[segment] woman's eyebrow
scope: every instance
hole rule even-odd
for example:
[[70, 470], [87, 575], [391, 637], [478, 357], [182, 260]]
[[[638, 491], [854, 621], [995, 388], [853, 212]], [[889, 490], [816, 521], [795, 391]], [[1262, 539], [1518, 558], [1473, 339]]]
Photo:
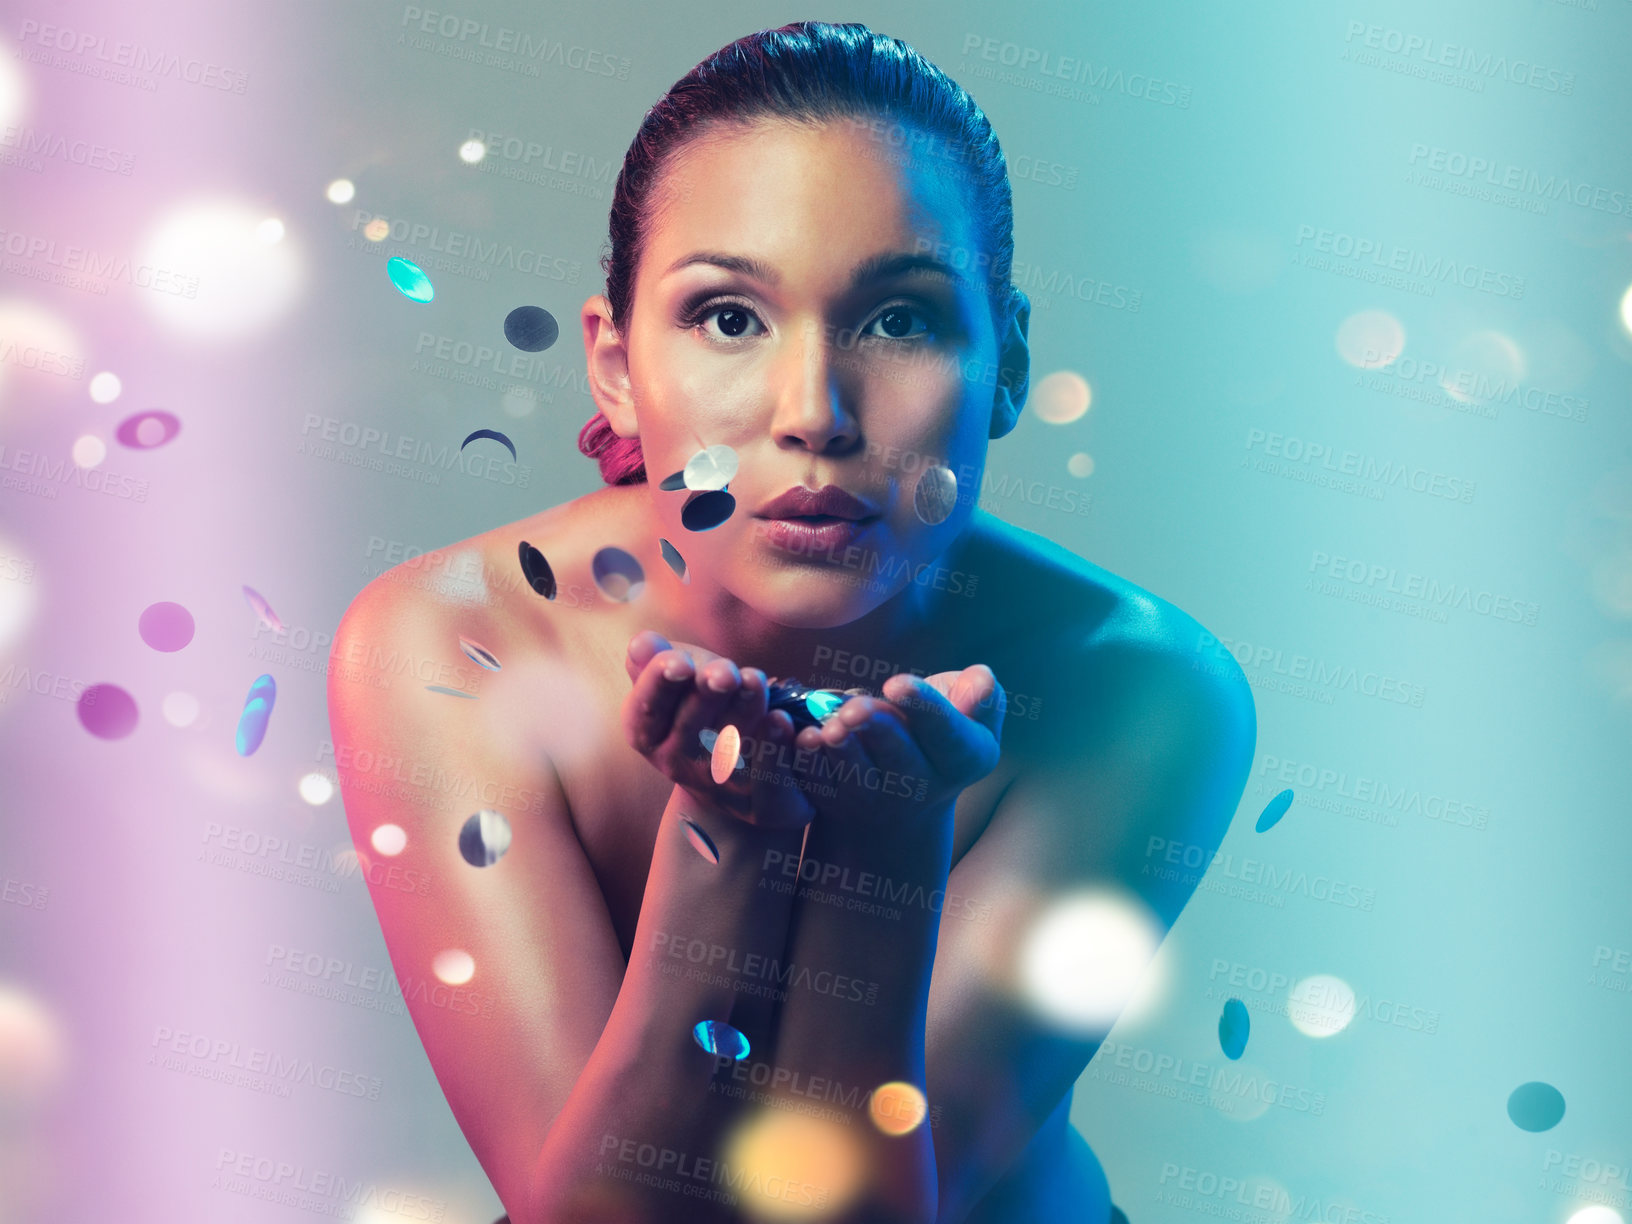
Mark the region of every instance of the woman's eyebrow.
[[[927, 254], [902, 252], [896, 253], [887, 252], [868, 257], [855, 266], [850, 276], [850, 288], [856, 288], [876, 280], [915, 271], [941, 277], [957, 286], [967, 284], [966, 280], [947, 263]], [[693, 264], [707, 264], [743, 274], [775, 287], [780, 284], [780, 274], [767, 263], [756, 258], [711, 251], [699, 251], [675, 261], [664, 273], [664, 278]]]

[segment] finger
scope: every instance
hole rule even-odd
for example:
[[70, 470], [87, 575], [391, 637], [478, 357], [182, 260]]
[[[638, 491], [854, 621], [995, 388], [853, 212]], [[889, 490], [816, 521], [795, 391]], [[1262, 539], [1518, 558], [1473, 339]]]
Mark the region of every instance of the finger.
[[[780, 779], [782, 761], [792, 756], [795, 729], [790, 716], [785, 711], [777, 710], [769, 713], [755, 729], [757, 739], [745, 742], [745, 751], [753, 750], [753, 761], [758, 767], [751, 781], [753, 823], [775, 828], [796, 828], [809, 823], [815, 813], [814, 806], [798, 788], [783, 785]], [[770, 751], [761, 752], [757, 746], [762, 741], [770, 746]]]
[[724, 720], [746, 734], [765, 717], [768, 707], [768, 684], [766, 675], [761, 669], [749, 667], [740, 670], [741, 681], [736, 694], [736, 699], [724, 714]]
[[691, 690], [694, 672], [691, 660], [682, 652], [667, 648], [652, 656], [636, 680], [624, 706], [626, 732], [630, 743], [643, 754], [649, 753], [668, 738], [676, 712], [684, 696]]
[[[916, 677], [900, 673], [885, 682], [885, 695], [905, 713], [913, 738], [933, 769], [950, 776], [965, 777], [972, 765], [983, 766], [980, 777], [996, 764], [1001, 717], [1000, 701], [981, 706], [970, 699], [967, 689], [958, 691], [956, 681], [943, 674], [932, 677]], [[976, 715], [972, 719], [948, 696], [942, 685], [967, 701]]]
[[641, 630], [630, 639], [626, 656], [626, 669], [632, 682], [637, 679], [651, 658], [662, 650], [669, 649], [672, 644], [660, 634], [653, 630]]
[[922, 778], [927, 784], [930, 765], [914, 739], [903, 712], [886, 700], [868, 697], [849, 702], [839, 709], [832, 720], [850, 728], [853, 736], [859, 740], [872, 762], [882, 770], [891, 771], [915, 782]]
[[715, 658], [699, 668], [690, 692], [684, 696], [675, 714], [673, 731], [682, 752], [689, 753], [699, 741], [699, 732], [705, 727], [716, 730], [724, 725], [723, 715], [736, 704], [741, 681], [739, 670], [733, 661], [723, 658]]

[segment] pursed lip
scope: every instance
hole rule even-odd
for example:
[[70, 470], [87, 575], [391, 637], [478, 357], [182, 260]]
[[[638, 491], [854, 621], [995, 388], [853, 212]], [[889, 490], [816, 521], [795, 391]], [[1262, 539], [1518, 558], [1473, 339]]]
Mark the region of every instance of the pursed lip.
[[861, 499], [836, 485], [827, 485], [818, 490], [812, 490], [802, 486], [795, 486], [768, 502], [755, 512], [755, 517], [774, 519], [840, 519], [860, 522], [874, 517], [877, 511]]

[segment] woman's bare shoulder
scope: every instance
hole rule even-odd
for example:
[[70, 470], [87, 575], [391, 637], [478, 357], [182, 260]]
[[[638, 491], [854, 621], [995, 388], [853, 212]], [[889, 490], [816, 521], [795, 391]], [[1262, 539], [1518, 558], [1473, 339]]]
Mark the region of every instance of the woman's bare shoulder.
[[455, 628], [474, 639], [484, 631], [496, 640], [514, 637], [535, 645], [559, 642], [562, 619], [552, 611], [591, 609], [607, 601], [598, 599], [593, 576], [594, 554], [603, 547], [626, 547], [628, 498], [626, 489], [603, 488], [456, 542], [408, 558], [375, 577], [355, 603], [369, 602], [380, 616], [406, 618], [441, 629]]
[[976, 529], [960, 562], [978, 577], [978, 585], [1001, 610], [1002, 630], [1020, 640], [1091, 652], [1128, 647], [1186, 657], [1194, 650], [1198, 623], [1175, 604], [1044, 536], [977, 510]]

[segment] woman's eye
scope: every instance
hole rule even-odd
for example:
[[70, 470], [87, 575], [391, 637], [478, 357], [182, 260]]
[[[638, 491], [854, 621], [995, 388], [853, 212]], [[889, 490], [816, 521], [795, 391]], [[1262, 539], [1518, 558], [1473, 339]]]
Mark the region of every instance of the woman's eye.
[[748, 334], [749, 321], [760, 322], [750, 309], [740, 304], [728, 302], [714, 305], [705, 305], [689, 317], [688, 322], [693, 327], [702, 325], [709, 318], [716, 315], [720, 316], [719, 331], [725, 339], [739, 339]]
[[[906, 304], [895, 304], [884, 309], [869, 326], [876, 324], [883, 324], [885, 329], [883, 337], [893, 339], [913, 339], [930, 333], [928, 318], [921, 310]], [[911, 331], [911, 320], [915, 317], [924, 321], [926, 325], [922, 331], [915, 332]], [[864, 331], [864, 336], [877, 334]]]
[[[872, 338], [899, 340], [916, 340], [932, 333], [929, 314], [917, 307], [902, 302], [887, 307], [858, 334]], [[738, 302], [706, 303], [688, 316], [685, 321], [690, 328], [702, 326], [712, 317], [719, 316], [717, 336], [730, 341], [749, 337], [751, 326], [765, 327], [751, 308]], [[914, 318], [924, 325], [920, 329], [913, 330]], [[883, 332], [869, 330], [881, 324]]]

